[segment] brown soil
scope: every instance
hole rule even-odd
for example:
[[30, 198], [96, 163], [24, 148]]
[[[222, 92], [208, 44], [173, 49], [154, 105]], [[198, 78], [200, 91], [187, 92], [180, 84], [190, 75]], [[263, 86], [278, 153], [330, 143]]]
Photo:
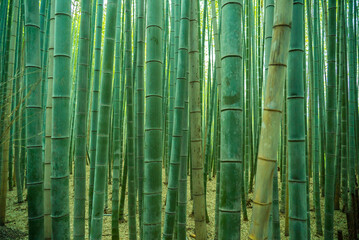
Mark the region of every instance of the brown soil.
[[[17, 203], [16, 192], [16, 188], [7, 194], [7, 212], [6, 227], [0, 227], [0, 239], [27, 239], [28, 226], [27, 221], [27, 202], [21, 203]], [[210, 220], [207, 226], [208, 235], [208, 239], [214, 239], [215, 204], [216, 182], [215, 178], [212, 178], [207, 185], [207, 203], [209, 219]], [[108, 185], [109, 194], [108, 207], [104, 216], [103, 229], [103, 239], [111, 239], [111, 207], [112, 185]], [[338, 230], [342, 230], [344, 239], [349, 239], [348, 234], [345, 214], [340, 211], [335, 211], [334, 220], [334, 231], [336, 239]], [[194, 233], [194, 219], [191, 214], [193, 206], [193, 202], [190, 198], [189, 177], [188, 182], [187, 227], [187, 231], [188, 239], [193, 239]], [[126, 197], [125, 206], [125, 222], [120, 223], [120, 239], [128, 239], [127, 207], [127, 199]], [[248, 239], [248, 236], [250, 221], [241, 221], [241, 239]], [[315, 215], [314, 211], [311, 211], [311, 239], [323, 239], [323, 236], [317, 236], [315, 233]], [[289, 237], [284, 236], [285, 218], [284, 214], [280, 214], [281, 234], [281, 239], [289, 239]], [[71, 230], [72, 232], [73, 210], [73, 203], [74, 195], [73, 191], [70, 191], [70, 208], [71, 212], [70, 216]], [[163, 184], [163, 189], [162, 200], [163, 204], [162, 213], [164, 219], [165, 202], [167, 189], [167, 185]], [[321, 199], [322, 223], [324, 228], [324, 198]], [[248, 219], [251, 220], [252, 209], [250, 204], [247, 209], [248, 215]], [[313, 206], [312, 192], [312, 188], [310, 188], [310, 206]], [[73, 189], [73, 177], [71, 174], [70, 179], [70, 189]], [[86, 238], [88, 235], [87, 216], [87, 207], [86, 210]], [[248, 199], [252, 199], [252, 195], [250, 192]], [[26, 199], [26, 189], [24, 192], [24, 196]], [[89, 177], [89, 168], [87, 172]], [[163, 170], [163, 176], [165, 174]]]

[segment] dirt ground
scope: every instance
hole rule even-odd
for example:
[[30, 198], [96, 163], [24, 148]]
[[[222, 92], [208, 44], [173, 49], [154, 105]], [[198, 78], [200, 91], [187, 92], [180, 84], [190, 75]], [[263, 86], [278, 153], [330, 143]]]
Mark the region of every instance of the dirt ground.
[[[17, 203], [16, 192], [16, 187], [14, 190], [8, 193], [7, 200], [6, 227], [0, 227], [0, 239], [8, 240], [23, 239], [27, 239], [28, 226], [27, 221], [27, 202], [21, 203]], [[215, 206], [215, 197], [216, 181], [214, 177], [207, 183], [207, 203], [209, 218], [210, 221], [207, 226], [208, 235], [208, 239], [214, 239]], [[103, 231], [103, 239], [111, 239], [111, 207], [112, 185], [109, 185], [108, 207], [104, 216]], [[342, 230], [344, 239], [349, 239], [348, 234], [345, 214], [340, 211], [335, 211], [334, 220], [334, 227], [335, 239], [338, 230]], [[188, 183], [187, 225], [187, 233], [188, 239], [193, 239], [194, 233], [194, 219], [191, 213], [193, 206], [193, 201], [190, 200], [190, 189]], [[241, 220], [241, 239], [248, 239], [248, 236], [250, 221], [245, 221]], [[323, 237], [315, 235], [315, 214], [313, 210], [311, 210], [311, 239], [323, 239]], [[120, 223], [120, 239], [128, 239], [128, 222]], [[70, 191], [70, 214], [71, 232], [73, 225], [73, 205], [74, 195], [73, 191]], [[285, 218], [284, 214], [280, 214], [281, 235], [281, 239], [288, 239], [290, 238], [284, 235]], [[164, 220], [165, 201], [167, 189], [167, 185], [163, 184], [163, 192], [162, 196], [163, 208], [162, 215]], [[321, 198], [322, 223], [324, 227], [324, 198]], [[251, 221], [252, 207], [248, 206], [247, 210], [248, 214], [248, 219]], [[312, 185], [310, 191], [310, 206], [313, 207], [312, 189]], [[71, 174], [70, 179], [70, 189], [73, 189], [73, 177]], [[127, 219], [127, 199], [126, 197], [125, 206], [125, 219]], [[86, 238], [88, 233], [87, 222], [87, 207], [86, 210]], [[252, 194], [249, 194], [248, 199], [252, 199]], [[26, 191], [25, 189], [24, 194], [26, 200]], [[89, 177], [89, 168], [87, 172]]]

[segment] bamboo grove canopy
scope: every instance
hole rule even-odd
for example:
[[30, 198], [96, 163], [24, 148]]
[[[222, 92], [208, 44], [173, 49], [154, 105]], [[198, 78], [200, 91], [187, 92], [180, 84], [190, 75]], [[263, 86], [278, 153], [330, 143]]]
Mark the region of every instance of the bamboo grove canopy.
[[0, 7], [0, 238], [13, 239], [5, 233], [9, 227], [14, 231], [26, 231], [22, 237], [30, 239], [179, 239], [251, 239], [255, 240], [274, 239], [359, 239], [359, 199], [358, 195], [359, 153], [358, 73], [359, 69], [359, 0], [97, 0], [1, 0]]

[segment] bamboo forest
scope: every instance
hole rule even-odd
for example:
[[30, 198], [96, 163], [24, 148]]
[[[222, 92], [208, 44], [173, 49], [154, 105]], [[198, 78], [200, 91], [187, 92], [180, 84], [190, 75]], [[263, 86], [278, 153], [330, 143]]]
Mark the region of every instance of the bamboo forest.
[[61, 240], [73, 239], [186, 240], [230, 240], [249, 239], [254, 240], [359, 239], [359, 103], [359, 0], [0, 0], [0, 239]]

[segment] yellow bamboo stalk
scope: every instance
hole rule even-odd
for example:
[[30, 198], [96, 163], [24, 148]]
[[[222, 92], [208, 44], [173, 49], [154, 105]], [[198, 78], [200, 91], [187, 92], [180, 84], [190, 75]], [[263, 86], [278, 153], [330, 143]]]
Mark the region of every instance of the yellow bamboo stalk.
[[249, 238], [254, 240], [267, 239], [269, 218], [272, 203], [273, 175], [277, 160], [277, 151], [280, 138], [280, 129], [283, 104], [283, 95], [284, 83], [287, 70], [287, 62], [291, 30], [293, 1], [283, 0], [277, 0], [276, 4], [273, 28], [273, 36], [270, 56], [268, 77], [265, 91], [265, 98], [263, 108], [263, 114], [259, 147], [257, 161], [258, 161], [254, 194], [252, 219]]

